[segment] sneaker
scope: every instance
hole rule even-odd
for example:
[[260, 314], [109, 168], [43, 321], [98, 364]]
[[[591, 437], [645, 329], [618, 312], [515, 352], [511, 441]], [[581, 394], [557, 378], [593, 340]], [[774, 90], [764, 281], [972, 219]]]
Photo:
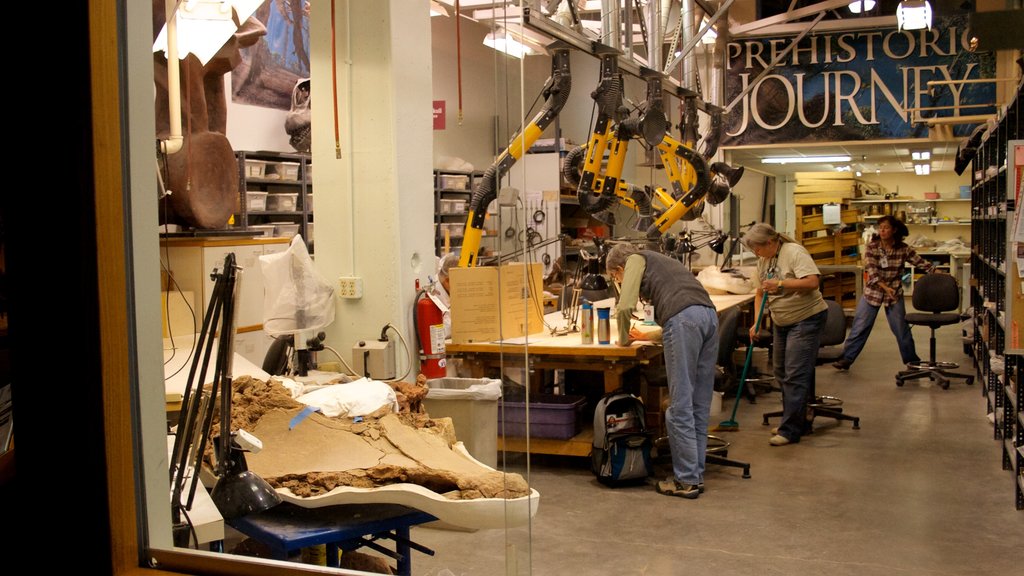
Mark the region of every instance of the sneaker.
[[703, 482], [702, 482], [698, 484], [698, 492], [701, 494], [703, 494], [705, 490], [705, 487]]
[[773, 446], [782, 446], [792, 443], [789, 439], [782, 435], [776, 434], [769, 439], [769, 444]]
[[844, 358], [833, 363], [832, 366], [838, 370], [843, 371], [847, 370], [852, 366], [852, 362]]
[[779, 429], [778, 427], [772, 427], [770, 431], [773, 436], [776, 435], [778, 435]]
[[656, 488], [659, 493], [672, 496], [676, 496], [689, 499], [695, 499], [699, 497], [701, 489], [700, 484], [682, 484], [673, 479], [670, 479], [658, 482]]

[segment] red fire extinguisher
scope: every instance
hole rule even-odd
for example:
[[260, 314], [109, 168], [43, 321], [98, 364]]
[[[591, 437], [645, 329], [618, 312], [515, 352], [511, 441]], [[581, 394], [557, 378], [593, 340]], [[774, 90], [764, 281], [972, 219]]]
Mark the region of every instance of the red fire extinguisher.
[[420, 350], [420, 372], [428, 378], [440, 378], [446, 376], [445, 339], [445, 332], [443, 314], [441, 310], [427, 294], [425, 290], [421, 290], [418, 295], [414, 311], [414, 318]]

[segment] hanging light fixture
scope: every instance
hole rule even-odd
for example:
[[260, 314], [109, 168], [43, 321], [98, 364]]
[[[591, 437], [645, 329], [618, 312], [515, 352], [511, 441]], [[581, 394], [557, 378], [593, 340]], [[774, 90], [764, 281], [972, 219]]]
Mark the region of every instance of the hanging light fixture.
[[499, 28], [488, 33], [483, 40], [484, 45], [513, 57], [521, 59], [525, 56], [540, 53], [534, 47], [522, 41], [504, 29]]
[[932, 17], [932, 9], [928, 0], [903, 0], [898, 4], [896, 12], [898, 30], [906, 30], [931, 29]]
[[444, 5], [439, 2], [435, 0], [430, 0], [430, 17], [440, 16], [449, 17], [449, 14], [447, 9]]
[[764, 164], [779, 164], [802, 163], [822, 163], [849, 162], [852, 156], [846, 155], [836, 155], [834, 156], [807, 156], [785, 157], [772, 157], [762, 158], [761, 161]]
[[851, 13], [858, 14], [872, 10], [876, 4], [875, 0], [854, 0], [847, 5]]

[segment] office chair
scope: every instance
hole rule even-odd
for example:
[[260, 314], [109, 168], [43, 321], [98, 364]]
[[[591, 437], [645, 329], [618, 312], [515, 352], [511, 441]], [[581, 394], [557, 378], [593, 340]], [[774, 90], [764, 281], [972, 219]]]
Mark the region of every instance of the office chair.
[[[847, 334], [846, 317], [845, 312], [840, 304], [833, 300], [826, 300], [828, 307], [826, 323], [822, 333], [815, 364], [818, 366], [832, 363], [842, 355], [843, 345]], [[813, 419], [819, 416], [830, 418], [840, 421], [844, 420], [851, 421], [853, 429], [859, 429], [859, 417], [843, 413], [843, 400], [833, 396], [817, 395], [814, 382], [809, 393], [812, 399], [807, 405], [807, 434], [813, 433]], [[780, 417], [784, 414], [782, 410], [764, 413], [762, 425], [768, 425], [770, 417]]]
[[906, 380], [925, 378], [938, 382], [943, 389], [949, 389], [949, 378], [963, 378], [969, 386], [973, 384], [974, 376], [950, 371], [959, 367], [959, 363], [937, 361], [936, 356], [936, 331], [938, 327], [960, 323], [961, 319], [960, 314], [954, 311], [958, 309], [960, 301], [960, 292], [955, 276], [943, 273], [928, 273], [915, 282], [912, 297], [913, 307], [921, 312], [912, 312], [905, 315], [906, 321], [913, 326], [927, 326], [930, 330], [930, 347], [929, 360], [907, 365], [909, 369], [901, 371], [896, 375], [896, 386], [902, 386]]
[[722, 392], [725, 397], [736, 392], [735, 387], [739, 385], [736, 364], [733, 357], [737, 347], [737, 340], [735, 336], [741, 311], [736, 307], [732, 307], [723, 311], [719, 317], [719, 345], [714, 390]]

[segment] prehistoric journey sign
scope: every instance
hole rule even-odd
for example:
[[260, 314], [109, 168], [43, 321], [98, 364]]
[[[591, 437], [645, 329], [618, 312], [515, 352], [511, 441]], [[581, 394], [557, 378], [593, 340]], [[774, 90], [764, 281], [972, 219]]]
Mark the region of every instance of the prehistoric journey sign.
[[[972, 52], [969, 48], [967, 16], [951, 16], [936, 23], [931, 30], [874, 29], [808, 34], [777, 66], [762, 76], [763, 71], [791, 44], [793, 38], [747, 39], [728, 44], [729, 69], [726, 78], [726, 104], [731, 104], [741, 93], [748, 92], [729, 110], [724, 146], [764, 145], [773, 143], [857, 141], [928, 138], [926, 119], [996, 113], [996, 87], [994, 82], [948, 83], [951, 81], [996, 78], [996, 59], [992, 52]], [[954, 125], [953, 136], [968, 136], [974, 125]], [[947, 82], [929, 87], [930, 80]]]

